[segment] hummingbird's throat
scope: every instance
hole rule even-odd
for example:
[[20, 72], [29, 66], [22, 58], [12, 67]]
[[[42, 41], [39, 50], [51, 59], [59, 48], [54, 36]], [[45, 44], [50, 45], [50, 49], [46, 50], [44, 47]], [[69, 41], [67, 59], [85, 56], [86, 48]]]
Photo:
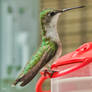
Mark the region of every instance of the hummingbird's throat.
[[54, 16], [52, 18], [50, 22], [51, 23], [45, 24], [44, 25], [44, 31], [46, 32], [45, 36], [51, 40], [57, 42], [59, 39], [60, 41], [59, 36], [57, 30], [57, 23], [60, 13], [59, 13]]

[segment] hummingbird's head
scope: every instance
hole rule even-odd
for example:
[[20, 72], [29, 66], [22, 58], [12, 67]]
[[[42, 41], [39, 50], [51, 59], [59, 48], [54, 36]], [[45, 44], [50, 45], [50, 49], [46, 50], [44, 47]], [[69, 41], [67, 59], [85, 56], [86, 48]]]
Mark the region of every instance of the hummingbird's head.
[[43, 10], [40, 14], [41, 23], [46, 25], [50, 23], [52, 20], [52, 18], [53, 20], [56, 15], [60, 15], [61, 12], [58, 12], [61, 10], [50, 9], [47, 9]]
[[68, 8], [60, 10], [52, 9], [47, 9], [43, 10], [40, 14], [41, 23], [43, 31], [42, 34], [49, 38], [53, 38], [55, 42], [56, 39], [57, 41], [58, 36], [57, 33], [58, 35], [57, 30], [57, 22], [60, 14], [62, 14], [62, 13], [73, 9], [82, 8], [86, 6], [77, 6], [79, 7]]
[[41, 12], [40, 15], [41, 22], [42, 24], [46, 24], [46, 25], [50, 23], [51, 23], [51, 22], [54, 18], [54, 22], [57, 22], [58, 18], [58, 16], [64, 12], [74, 9], [86, 7], [84, 6], [77, 6], [79, 7], [68, 8], [60, 10], [52, 9], [46, 9]]
[[[41, 19], [41, 26], [42, 26], [42, 29], [43, 31], [42, 31], [42, 35], [45, 35], [48, 38], [52, 39], [53, 41], [56, 41], [58, 37], [56, 29], [57, 28], [57, 21], [58, 21], [59, 16], [61, 14], [60, 10], [55, 10], [55, 9], [47, 9], [42, 11], [40, 14], [40, 19]], [[53, 35], [55, 35], [53, 36]], [[54, 36], [56, 36], [54, 37]]]

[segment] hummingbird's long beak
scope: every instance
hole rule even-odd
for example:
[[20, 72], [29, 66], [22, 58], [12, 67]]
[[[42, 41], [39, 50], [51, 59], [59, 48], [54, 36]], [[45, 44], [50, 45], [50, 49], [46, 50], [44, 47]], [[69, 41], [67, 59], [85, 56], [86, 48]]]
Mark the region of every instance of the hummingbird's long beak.
[[60, 13], [68, 11], [73, 9], [84, 8], [86, 6], [76, 6], [78, 7], [68, 8], [61, 10], [57, 10], [56, 13]]

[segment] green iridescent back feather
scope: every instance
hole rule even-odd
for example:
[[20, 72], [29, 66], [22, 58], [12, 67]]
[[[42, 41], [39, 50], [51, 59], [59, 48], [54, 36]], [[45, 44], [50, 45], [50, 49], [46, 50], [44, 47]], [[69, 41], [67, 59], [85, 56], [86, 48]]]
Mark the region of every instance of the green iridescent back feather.
[[49, 48], [54, 51], [55, 51], [57, 47], [55, 43], [51, 41], [47, 40], [48, 41], [42, 41], [40, 48], [38, 50], [34, 56], [33, 55], [30, 61], [29, 61], [23, 71], [19, 76], [19, 78], [23, 76], [24, 75], [38, 63], [45, 52], [45, 51], [49, 50], [47, 49]]

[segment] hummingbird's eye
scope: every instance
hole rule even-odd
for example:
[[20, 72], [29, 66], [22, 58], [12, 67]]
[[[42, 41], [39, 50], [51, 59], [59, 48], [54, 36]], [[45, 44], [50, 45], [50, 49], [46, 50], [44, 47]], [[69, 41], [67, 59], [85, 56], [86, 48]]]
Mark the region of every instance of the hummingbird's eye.
[[55, 15], [55, 12], [51, 12], [50, 15], [53, 16]]
[[54, 16], [55, 14], [55, 12], [50, 12], [52, 13], [48, 13], [48, 16]]

